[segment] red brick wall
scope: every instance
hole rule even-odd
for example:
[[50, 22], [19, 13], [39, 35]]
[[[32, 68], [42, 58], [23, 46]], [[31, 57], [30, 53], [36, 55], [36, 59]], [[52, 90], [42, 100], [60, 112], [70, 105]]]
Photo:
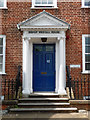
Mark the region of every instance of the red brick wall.
[[[49, 9], [45, 11], [48, 12], [61, 19], [71, 24], [70, 30], [67, 31], [67, 36], [69, 36], [69, 39], [66, 40], [66, 63], [67, 65], [74, 64], [80, 64], [81, 66], [80, 68], [73, 68], [70, 70], [71, 74], [71, 76], [78, 77], [79, 75], [80, 79], [82, 76], [90, 77], [90, 73], [89, 75], [84, 75], [81, 73], [82, 71], [82, 34], [90, 34], [90, 9], [88, 8], [81, 8], [81, 3], [79, 2], [60, 2], [58, 4], [58, 9]], [[6, 10], [0, 10], [0, 16], [2, 13], [2, 32], [0, 34], [5, 34], [6, 36], [6, 67], [5, 69], [7, 74], [2, 77], [6, 76], [4, 77], [8, 78], [16, 78], [17, 71], [17, 67], [18, 65], [22, 65], [22, 33], [21, 31], [17, 29], [17, 24], [33, 16], [42, 11], [44, 10], [40, 9], [31, 9], [31, 3], [27, 2], [8, 2], [8, 9]]]

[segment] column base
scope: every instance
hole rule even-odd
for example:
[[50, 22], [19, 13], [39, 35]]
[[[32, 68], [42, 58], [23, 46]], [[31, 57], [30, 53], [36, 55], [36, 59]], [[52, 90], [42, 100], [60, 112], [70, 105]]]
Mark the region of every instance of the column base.
[[26, 89], [25, 88], [22, 92], [22, 94], [26, 95], [30, 95], [30, 90]]
[[30, 92], [31, 95], [33, 93], [33, 89], [31, 87]]
[[60, 89], [59, 91], [58, 89], [58, 94], [61, 95], [67, 95], [66, 90], [64, 89]]

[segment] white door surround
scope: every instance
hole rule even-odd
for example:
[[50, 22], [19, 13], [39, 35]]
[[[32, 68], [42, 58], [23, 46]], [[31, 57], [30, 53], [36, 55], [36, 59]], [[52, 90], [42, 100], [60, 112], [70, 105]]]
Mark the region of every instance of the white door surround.
[[32, 93], [33, 93], [33, 45], [34, 43], [39, 44], [44, 44], [46, 43], [42, 43], [41, 38], [47, 38], [47, 40], [46, 45], [47, 43], [50, 44], [55, 43], [56, 48], [55, 53], [55, 68], [56, 70], [55, 93], [57, 93], [61, 95], [65, 95], [66, 93], [65, 86], [66, 88], [66, 70], [65, 49], [66, 31], [69, 27], [69, 24], [63, 21], [56, 18], [50, 14], [44, 11], [39, 14], [19, 24], [18, 23], [18, 28], [22, 30], [23, 32], [23, 37], [22, 35], [23, 41], [23, 90], [23, 94], [28, 95]]

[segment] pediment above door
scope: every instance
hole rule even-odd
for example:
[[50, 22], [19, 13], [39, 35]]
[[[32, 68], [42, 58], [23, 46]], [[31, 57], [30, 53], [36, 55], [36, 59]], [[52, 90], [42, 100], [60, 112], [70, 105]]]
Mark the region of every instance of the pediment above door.
[[27, 29], [27, 30], [30, 29], [35, 29], [33, 28], [37, 29], [41, 28], [44, 29], [42, 28], [46, 29], [48, 28], [49, 29], [51, 28], [56, 29], [69, 29], [70, 27], [70, 25], [66, 22], [60, 19], [59, 19], [56, 17], [47, 12], [44, 11], [40, 13], [22, 22], [17, 25], [19, 30], [20, 29], [23, 31]]

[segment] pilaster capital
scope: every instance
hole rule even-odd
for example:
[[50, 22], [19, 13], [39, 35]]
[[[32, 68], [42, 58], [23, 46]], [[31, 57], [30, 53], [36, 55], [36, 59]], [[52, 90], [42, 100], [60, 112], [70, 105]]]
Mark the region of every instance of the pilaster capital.
[[61, 35], [65, 35], [65, 31], [61, 30], [60, 33]]
[[65, 40], [66, 37], [64, 36], [59, 37], [57, 39], [58, 41], [63, 40]]
[[60, 37], [58, 37], [57, 40], [60, 41]]
[[26, 41], [30, 41], [32, 39], [29, 37], [24, 37], [22, 38]]

